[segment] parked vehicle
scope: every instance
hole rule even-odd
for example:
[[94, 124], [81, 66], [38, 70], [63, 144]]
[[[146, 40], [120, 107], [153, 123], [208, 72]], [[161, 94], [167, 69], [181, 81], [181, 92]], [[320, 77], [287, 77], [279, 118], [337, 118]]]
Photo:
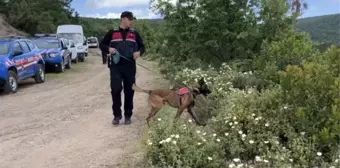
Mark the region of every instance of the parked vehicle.
[[60, 38], [52, 35], [47, 34], [43, 37], [37, 36], [37, 38], [33, 40], [34, 44], [38, 47], [39, 51], [39, 52], [42, 56], [45, 62], [46, 66], [52, 66], [57, 72], [61, 73], [65, 71], [65, 68], [68, 69], [72, 68], [71, 67], [72, 61], [71, 53], [68, 49], [67, 45], [65, 44], [67, 40], [67, 39]]
[[86, 58], [88, 55], [88, 47], [89, 49], [88, 43], [85, 36], [84, 35], [84, 40], [85, 54]]
[[76, 63], [80, 62], [79, 61], [77, 53], [77, 48], [76, 50], [75, 44], [73, 40], [67, 40], [66, 44], [68, 48], [68, 49], [71, 53], [71, 57], [73, 62]]
[[87, 42], [84, 38], [83, 27], [80, 25], [59, 25], [57, 28], [57, 36], [71, 40], [73, 40], [75, 43], [76, 48], [79, 61], [84, 62], [87, 55], [87, 49], [88, 51]]
[[99, 46], [98, 38], [96, 37], [90, 37], [88, 38], [87, 39], [87, 40], [89, 48], [95, 47], [93, 48], [98, 48]]
[[7, 93], [16, 93], [19, 87], [18, 83], [22, 80], [30, 78], [34, 78], [36, 83], [43, 83], [45, 80], [45, 63], [37, 48], [32, 41], [24, 37], [12, 35], [13, 36], [1, 36], [0, 39], [0, 89]]

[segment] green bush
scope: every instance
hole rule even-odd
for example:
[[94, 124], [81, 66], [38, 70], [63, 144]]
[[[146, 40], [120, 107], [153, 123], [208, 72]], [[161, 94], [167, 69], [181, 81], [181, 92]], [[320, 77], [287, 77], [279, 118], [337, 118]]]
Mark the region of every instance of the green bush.
[[[285, 71], [276, 70], [280, 84], [269, 89], [265, 89], [260, 92], [255, 87], [257, 77], [250, 72], [239, 73], [233, 70], [225, 63], [218, 69], [212, 68], [205, 70], [199, 68], [192, 70], [188, 68], [173, 74], [174, 82], [190, 86], [194, 84], [199, 78], [204, 77], [214, 92], [208, 97], [213, 104], [204, 104], [204, 99], [200, 99], [196, 112], [209, 124], [205, 128], [182, 122], [174, 123], [166, 121], [158, 122], [151, 128], [150, 139], [153, 145], [149, 146], [147, 155], [150, 165], [157, 167], [225, 167], [229, 166], [260, 167], [323, 167], [338, 167], [340, 156], [339, 130], [340, 116], [339, 106], [340, 80], [338, 76], [340, 71], [338, 62], [340, 51], [337, 47], [332, 47], [324, 53], [318, 54], [301, 61], [300, 65], [288, 65]], [[175, 144], [167, 143], [160, 145], [156, 143], [169, 138], [174, 139], [175, 134], [179, 134], [181, 142]], [[211, 157], [211, 162], [207, 159], [202, 159]], [[205, 146], [198, 147], [198, 143]], [[201, 141], [204, 136], [204, 143]]]

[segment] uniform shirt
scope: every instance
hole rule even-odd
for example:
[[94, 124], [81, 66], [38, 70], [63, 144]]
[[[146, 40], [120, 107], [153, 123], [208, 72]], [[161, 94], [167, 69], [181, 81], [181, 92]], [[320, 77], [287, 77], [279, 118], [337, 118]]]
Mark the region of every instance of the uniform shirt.
[[[106, 51], [108, 52], [110, 44], [111, 43], [113, 30], [111, 30], [107, 32], [100, 44], [100, 46], [101, 50]], [[140, 52], [141, 57], [145, 52], [145, 47], [142, 39], [137, 31], [135, 31], [136, 36], [137, 50], [137, 51], [141, 51]], [[121, 28], [119, 28], [119, 31], [122, 33], [124, 41], [126, 38], [126, 36], [129, 30], [129, 28], [125, 29]]]

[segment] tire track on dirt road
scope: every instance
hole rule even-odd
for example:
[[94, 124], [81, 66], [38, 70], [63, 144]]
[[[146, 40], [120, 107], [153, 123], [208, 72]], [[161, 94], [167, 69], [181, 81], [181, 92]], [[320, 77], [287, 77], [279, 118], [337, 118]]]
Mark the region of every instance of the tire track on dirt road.
[[[135, 107], [132, 125], [128, 126], [122, 125], [115, 127], [111, 125], [112, 116], [109, 80], [109, 71], [107, 67], [101, 64], [101, 58], [92, 53], [88, 58], [86, 63], [80, 63], [79, 67], [74, 67], [74, 72], [67, 72], [59, 77], [48, 79], [42, 84], [35, 84], [25, 88], [19, 89], [18, 93], [10, 95], [0, 95], [0, 104], [0, 168], [26, 168], [30, 167], [35, 168], [59, 168], [120, 167], [125, 161], [124, 156], [135, 157], [129, 153], [135, 149], [146, 125], [145, 119], [149, 110], [147, 104], [146, 95], [135, 93]], [[138, 67], [137, 80], [137, 84], [148, 89], [154, 82], [154, 74]], [[95, 54], [98, 50], [92, 50]], [[134, 158], [129, 158], [129, 162]]]

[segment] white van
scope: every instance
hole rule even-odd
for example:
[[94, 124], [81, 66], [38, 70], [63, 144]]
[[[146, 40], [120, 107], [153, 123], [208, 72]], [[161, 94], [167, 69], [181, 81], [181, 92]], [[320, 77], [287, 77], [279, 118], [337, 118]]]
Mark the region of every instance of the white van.
[[99, 47], [99, 43], [97, 37], [89, 37], [87, 38], [88, 44], [88, 46], [92, 48], [92, 47], [97, 48]]
[[[87, 41], [88, 40], [84, 39], [84, 34], [82, 25], [59, 25], [57, 28], [57, 36], [60, 37], [68, 39], [74, 41], [76, 48], [79, 61], [84, 62], [87, 55]], [[75, 57], [73, 60], [75, 61]]]

